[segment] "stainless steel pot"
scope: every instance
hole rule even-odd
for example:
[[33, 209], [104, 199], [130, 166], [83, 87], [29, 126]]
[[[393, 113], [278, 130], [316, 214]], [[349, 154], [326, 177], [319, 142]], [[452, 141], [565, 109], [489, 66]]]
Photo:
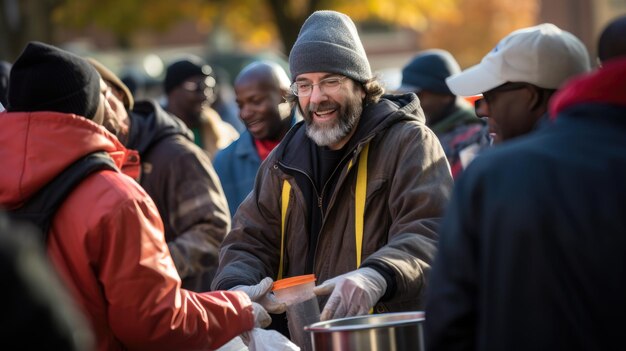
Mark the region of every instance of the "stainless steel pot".
[[314, 351], [361, 351], [365, 350], [378, 351], [424, 351], [423, 325], [424, 317], [424, 312], [403, 312], [399, 313], [376, 314], [338, 319], [316, 323], [306, 327], [305, 330], [312, 333], [312, 343]]

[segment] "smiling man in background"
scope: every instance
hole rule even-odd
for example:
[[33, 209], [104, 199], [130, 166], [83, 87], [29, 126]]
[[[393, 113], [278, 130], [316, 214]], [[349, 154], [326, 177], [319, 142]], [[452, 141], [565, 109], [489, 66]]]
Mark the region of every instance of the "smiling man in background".
[[236, 100], [239, 107], [239, 115], [247, 130], [235, 141], [225, 149], [217, 153], [213, 165], [220, 178], [228, 203], [231, 215], [234, 215], [239, 205], [254, 187], [254, 182], [258, 168], [280, 141], [297, 119], [297, 115], [291, 111], [290, 105], [285, 99], [289, 91], [290, 81], [284, 69], [274, 62], [259, 61], [246, 66], [239, 74], [235, 81]]

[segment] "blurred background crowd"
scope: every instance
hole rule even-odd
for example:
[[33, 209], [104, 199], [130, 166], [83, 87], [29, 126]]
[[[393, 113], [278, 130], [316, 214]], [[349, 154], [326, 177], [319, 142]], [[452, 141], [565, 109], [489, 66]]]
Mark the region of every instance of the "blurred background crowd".
[[[369, 1], [323, 0], [256, 1], [244, 0], [151, 0], [1, 0], [0, 5], [0, 60], [11, 62], [17, 57], [27, 41], [36, 40], [53, 44], [84, 57], [94, 57], [122, 77], [138, 99], [160, 97], [166, 66], [182, 53], [191, 53], [205, 58], [214, 69], [221, 89], [218, 93], [227, 101], [234, 99], [230, 86], [239, 71], [250, 62], [259, 59], [273, 60], [286, 67], [286, 57], [303, 22], [313, 10], [332, 9], [346, 13], [357, 22], [372, 67], [391, 91], [400, 84], [402, 67], [420, 50], [430, 48], [444, 48], [453, 54], [463, 68], [476, 64], [504, 35], [515, 29], [545, 22], [553, 23], [577, 36], [587, 47], [592, 57], [596, 56], [594, 42], [601, 30], [610, 20], [626, 12], [626, 1], [622, 0], [409, 0], [385, 0]], [[236, 116], [235, 104], [220, 112]]]

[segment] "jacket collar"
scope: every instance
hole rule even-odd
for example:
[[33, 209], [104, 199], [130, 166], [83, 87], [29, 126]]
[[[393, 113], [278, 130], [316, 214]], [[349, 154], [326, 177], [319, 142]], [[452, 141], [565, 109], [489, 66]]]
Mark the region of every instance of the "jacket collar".
[[[355, 132], [346, 146], [346, 150], [350, 151], [362, 142], [387, 129], [394, 124], [404, 121], [415, 121], [425, 125], [425, 118], [415, 93], [400, 95], [391, 95], [383, 96], [379, 102], [365, 106]], [[305, 121], [298, 123], [288, 132], [283, 141], [277, 148], [276, 153], [278, 159], [284, 166], [300, 169], [307, 169], [311, 163], [308, 157], [309, 151], [318, 147], [306, 134]]]
[[165, 111], [156, 101], [151, 100], [137, 101], [132, 111], [129, 111], [131, 122], [126, 148], [137, 150], [141, 156], [157, 142], [166, 136], [179, 134], [193, 142], [193, 134], [180, 119]]

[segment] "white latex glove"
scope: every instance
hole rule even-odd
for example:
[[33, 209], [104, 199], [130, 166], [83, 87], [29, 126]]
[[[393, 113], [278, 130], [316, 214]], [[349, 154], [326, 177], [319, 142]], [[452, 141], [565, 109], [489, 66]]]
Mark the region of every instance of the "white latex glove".
[[298, 351], [301, 349], [280, 333], [274, 330], [267, 330], [255, 328], [250, 331], [241, 334], [241, 338], [244, 344], [252, 351]]
[[257, 328], [264, 328], [270, 325], [272, 320], [270, 316], [264, 308], [259, 304], [255, 302], [252, 302], [254, 319], [254, 327]]
[[320, 316], [321, 321], [352, 316], [367, 314], [370, 310], [384, 294], [387, 288], [387, 284], [383, 276], [372, 268], [364, 267], [327, 280], [323, 283], [315, 287], [313, 291], [316, 295], [327, 295], [332, 292]]
[[277, 314], [283, 313], [286, 309], [286, 305], [277, 301], [271, 291], [273, 279], [269, 277], [265, 277], [259, 284], [247, 286], [243, 285], [238, 286], [228, 289], [232, 291], [241, 291], [246, 293], [252, 301], [260, 304], [267, 312]]

